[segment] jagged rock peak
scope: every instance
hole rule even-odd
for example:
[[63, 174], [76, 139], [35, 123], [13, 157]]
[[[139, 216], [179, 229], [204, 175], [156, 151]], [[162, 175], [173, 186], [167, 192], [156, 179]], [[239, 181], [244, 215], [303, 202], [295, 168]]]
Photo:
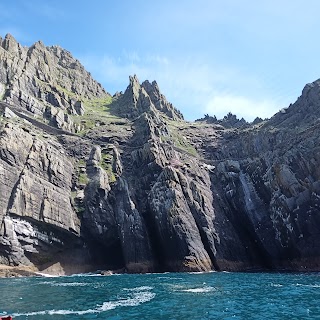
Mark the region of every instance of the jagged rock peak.
[[161, 95], [159, 87], [156, 81], [155, 80], [151, 83], [147, 80], [146, 80], [142, 83], [142, 87], [144, 87], [147, 92], [151, 92], [152, 90], [157, 92]]
[[126, 90], [125, 93], [133, 95], [134, 101], [137, 101], [139, 97], [139, 91], [141, 88], [140, 82], [139, 81], [136, 75], [132, 76], [129, 76], [129, 85]]
[[31, 51], [32, 49], [45, 50], [46, 48], [45, 44], [40, 40], [36, 42], [30, 47]]
[[[3, 40], [0, 36], [0, 44], [2, 48], [12, 54], [12, 56], [5, 55], [2, 53], [0, 57], [2, 61], [1, 64], [2, 69], [0, 81], [9, 87], [14, 87], [16, 80], [25, 74], [29, 79], [28, 88], [22, 88], [25, 79], [19, 79], [18, 84], [20, 89], [29, 93], [31, 91], [35, 98], [39, 98], [38, 88], [36, 89], [31, 87], [39, 86], [39, 80], [48, 84], [51, 88], [54, 87], [55, 91], [61, 91], [61, 86], [64, 90], [64, 93], [70, 97], [76, 95], [86, 98], [90, 98], [105, 95], [109, 95], [98, 82], [94, 80], [77, 59], [74, 58], [70, 52], [58, 46], [46, 46], [42, 41], [38, 41], [29, 47], [24, 47], [19, 44], [11, 34], [7, 34]], [[16, 58], [17, 61], [11, 61]], [[64, 70], [65, 67], [69, 70]], [[42, 87], [45, 85], [42, 82]]]
[[129, 81], [131, 86], [140, 86], [139, 80], [135, 74], [132, 76], [130, 74], [129, 79]]
[[204, 121], [208, 123], [214, 124], [218, 124], [223, 126], [226, 128], [236, 128], [243, 127], [248, 125], [248, 123], [244, 118], [238, 119], [237, 116], [230, 112], [222, 119], [219, 120], [215, 117], [217, 116], [210, 116], [207, 114], [205, 114], [204, 118], [198, 119], [195, 121]]
[[83, 67], [79, 61], [72, 56], [70, 52], [57, 46], [47, 47], [41, 40], [28, 47], [24, 47], [16, 41], [12, 35], [7, 34], [4, 39], [0, 38], [0, 47], [4, 50], [0, 50], [0, 84], [1, 100], [2, 100], [21, 109], [25, 109], [37, 116], [43, 117], [52, 125], [70, 131], [75, 131], [76, 127], [73, 123], [70, 114], [76, 115], [84, 112], [78, 109], [82, 102], [92, 99], [104, 99], [110, 96], [98, 82], [94, 80], [89, 72]]
[[174, 107], [171, 103], [167, 101], [166, 97], [161, 93], [158, 85], [156, 81], [154, 81], [151, 83], [147, 80], [145, 80], [141, 85], [148, 94], [150, 96], [151, 100], [155, 106], [158, 110], [164, 113], [171, 118], [175, 120], [183, 119], [183, 116], [181, 112]]
[[3, 40], [0, 37], [1, 41], [1, 47], [7, 51], [13, 53], [18, 52], [19, 44], [16, 40], [12, 35], [8, 33]]
[[154, 81], [151, 83], [147, 80], [140, 84], [137, 75], [132, 75], [134, 76], [129, 76], [129, 84], [127, 88], [124, 93], [117, 95], [117, 100], [116, 104], [118, 113], [123, 116], [130, 118], [136, 117], [143, 113], [154, 109], [159, 111], [165, 114], [170, 118], [174, 120], [182, 120], [183, 116], [180, 111], [173, 107], [171, 103], [167, 101], [164, 95], [160, 91], [158, 84]]

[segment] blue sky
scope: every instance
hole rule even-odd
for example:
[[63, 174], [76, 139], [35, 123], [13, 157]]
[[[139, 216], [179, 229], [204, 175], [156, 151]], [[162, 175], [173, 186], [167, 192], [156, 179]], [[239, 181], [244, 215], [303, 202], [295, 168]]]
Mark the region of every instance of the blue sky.
[[320, 29], [320, 2], [315, 0], [271, 0], [267, 1], [237, 0], [178, 0], [128, 1], [122, 0], [96, 1], [54, 0], [50, 1], [36, 0], [19, 0], [7, 1], [1, 0], [0, 5], [0, 36], [10, 32], [20, 43], [28, 46], [41, 39], [47, 46], [57, 44], [71, 52], [111, 94], [126, 89], [129, 75], [136, 74], [141, 82], [146, 79], [157, 81], [163, 94], [184, 114], [187, 120], [193, 120], [206, 114], [216, 115], [220, 118], [230, 111], [248, 120], [252, 120], [257, 116], [270, 117], [277, 111], [295, 101], [300, 94], [305, 84], [320, 78], [320, 64], [319, 60], [320, 44], [318, 33]]

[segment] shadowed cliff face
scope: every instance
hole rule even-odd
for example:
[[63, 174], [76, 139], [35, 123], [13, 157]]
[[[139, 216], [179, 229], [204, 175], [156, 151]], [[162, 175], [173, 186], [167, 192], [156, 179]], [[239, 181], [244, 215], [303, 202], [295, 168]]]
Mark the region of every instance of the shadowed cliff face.
[[[9, 265], [29, 265], [53, 273], [72, 273], [104, 268], [125, 270], [131, 272], [169, 271], [248, 270], [320, 270], [320, 254], [319, 212], [320, 200], [320, 121], [320, 81], [308, 84], [297, 101], [268, 120], [248, 123], [230, 114], [221, 121], [208, 116], [194, 123], [185, 122], [180, 112], [169, 103], [161, 93], [157, 84], [146, 81], [140, 84], [136, 76], [130, 78], [127, 90], [111, 98], [68, 52], [58, 47], [47, 48], [39, 42], [30, 48], [24, 48], [8, 35], [0, 44], [0, 87], [5, 89], [2, 99], [10, 104], [0, 103], [0, 262]], [[62, 110], [72, 121], [71, 127], [54, 122], [48, 112], [49, 108], [53, 116]], [[56, 98], [48, 98], [50, 91]]]

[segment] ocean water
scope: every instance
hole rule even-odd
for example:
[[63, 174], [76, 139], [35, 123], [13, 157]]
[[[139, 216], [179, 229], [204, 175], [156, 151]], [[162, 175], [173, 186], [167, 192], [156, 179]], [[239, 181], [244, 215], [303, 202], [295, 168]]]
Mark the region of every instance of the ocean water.
[[52, 319], [106, 319], [110, 320], [129, 319], [257, 319], [320, 319], [320, 274], [286, 274], [264, 273], [236, 273], [214, 272], [193, 274], [179, 273], [132, 275], [128, 274], [107, 276], [89, 275], [62, 277], [0, 279], [0, 314], [11, 314], [16, 319]]

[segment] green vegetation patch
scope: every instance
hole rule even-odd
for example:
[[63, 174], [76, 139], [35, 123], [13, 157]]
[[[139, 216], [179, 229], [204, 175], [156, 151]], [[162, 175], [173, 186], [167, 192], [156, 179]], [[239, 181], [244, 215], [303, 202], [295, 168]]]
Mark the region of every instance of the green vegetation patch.
[[90, 181], [89, 180], [86, 173], [84, 173], [80, 172], [78, 176], [79, 185], [80, 184], [86, 184]]
[[70, 98], [76, 99], [77, 100], [81, 100], [81, 97], [80, 97], [76, 94], [74, 92], [70, 91], [63, 87], [57, 84], [55, 86], [58, 91], [63, 92]]
[[172, 142], [176, 148], [180, 149], [182, 151], [180, 152], [185, 152], [192, 156], [197, 157], [198, 155], [197, 151], [192, 144], [189, 143], [187, 139], [183, 136], [182, 136], [180, 131], [179, 133], [177, 129], [181, 126], [175, 126], [174, 124], [170, 123], [168, 127], [169, 127], [169, 132], [171, 133], [167, 136], [163, 136], [161, 137], [162, 141], [167, 142]]
[[110, 105], [112, 102], [112, 97], [110, 96], [106, 96], [101, 98], [88, 99], [84, 99], [83, 101], [85, 105], [88, 109], [97, 110], [97, 108], [100, 109], [101, 107], [105, 107], [110, 106]]
[[116, 181], [116, 176], [114, 172], [113, 171], [113, 157], [111, 154], [107, 153], [102, 153], [101, 162], [100, 160], [100, 165], [106, 172], [108, 176], [109, 182], [110, 183], [112, 183]]
[[80, 159], [78, 162], [78, 166], [81, 167], [79, 166], [84, 166], [85, 168], [86, 164], [86, 161], [84, 159]]
[[84, 115], [80, 116], [71, 116], [73, 121], [76, 125], [80, 125], [81, 129], [79, 133], [80, 135], [84, 132], [95, 127], [104, 125], [108, 124], [112, 122], [117, 122], [122, 120], [118, 117], [112, 114], [111, 109], [112, 98], [109, 96], [107, 96], [102, 98], [90, 99], [83, 100], [84, 107], [85, 111]]

